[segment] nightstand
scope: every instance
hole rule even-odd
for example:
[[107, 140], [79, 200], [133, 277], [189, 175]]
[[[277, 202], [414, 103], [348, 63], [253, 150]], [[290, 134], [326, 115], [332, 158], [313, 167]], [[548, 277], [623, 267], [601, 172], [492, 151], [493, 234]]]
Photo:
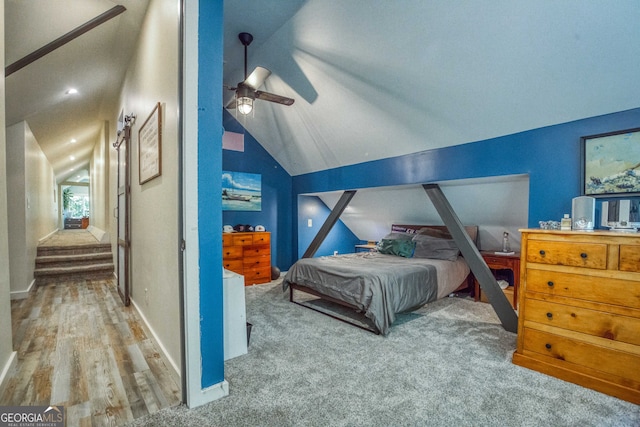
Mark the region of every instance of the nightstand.
[[369, 242], [366, 244], [359, 244], [355, 245], [355, 252], [362, 251], [371, 251], [375, 250], [377, 246], [375, 242]]
[[[509, 270], [513, 272], [513, 284], [503, 290], [509, 301], [514, 308], [517, 309], [519, 283], [520, 281], [520, 253], [516, 252], [510, 255], [498, 255], [493, 251], [480, 251], [480, 253], [485, 262], [495, 275], [497, 270]], [[481, 300], [487, 302], [487, 298], [483, 296], [478, 282], [474, 279], [475, 291], [474, 295], [475, 301]]]

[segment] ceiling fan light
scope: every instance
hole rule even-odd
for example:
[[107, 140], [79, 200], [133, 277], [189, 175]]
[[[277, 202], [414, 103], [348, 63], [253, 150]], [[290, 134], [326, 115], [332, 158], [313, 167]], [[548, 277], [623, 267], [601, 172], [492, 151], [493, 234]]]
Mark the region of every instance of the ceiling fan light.
[[240, 113], [244, 115], [250, 114], [253, 109], [253, 99], [248, 97], [239, 97], [237, 100], [237, 108]]

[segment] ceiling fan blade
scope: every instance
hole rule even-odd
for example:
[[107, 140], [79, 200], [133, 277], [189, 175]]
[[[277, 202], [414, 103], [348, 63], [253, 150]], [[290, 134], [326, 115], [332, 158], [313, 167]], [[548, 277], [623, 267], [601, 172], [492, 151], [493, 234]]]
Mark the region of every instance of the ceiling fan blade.
[[259, 88], [269, 76], [271, 73], [268, 69], [258, 66], [254, 70], [245, 80], [243, 83], [248, 86], [255, 90]]
[[255, 94], [255, 98], [268, 101], [277, 103], [289, 106], [294, 103], [294, 99], [266, 92], [256, 91]]

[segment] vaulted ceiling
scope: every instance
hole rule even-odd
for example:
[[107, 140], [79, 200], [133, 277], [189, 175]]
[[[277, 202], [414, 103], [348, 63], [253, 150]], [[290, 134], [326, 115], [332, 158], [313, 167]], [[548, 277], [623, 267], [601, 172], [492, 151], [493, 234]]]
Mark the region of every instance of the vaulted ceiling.
[[[296, 99], [290, 107], [257, 100], [254, 114], [238, 119], [279, 163], [292, 175], [474, 141], [593, 116], [640, 107], [640, 60], [640, 3], [635, 0], [618, 0], [614, 2], [495, 0], [490, 2], [426, 0], [387, 1], [383, 0], [278, 0], [227, 0], [224, 7], [224, 84], [235, 85], [243, 78], [243, 48], [236, 35], [249, 31], [255, 38], [249, 49], [249, 71], [259, 64], [273, 71], [261, 89]], [[112, 121], [123, 77], [149, 0], [5, 0], [5, 66], [10, 64], [119, 4], [128, 9], [123, 13], [6, 78], [7, 126], [26, 119], [53, 167], [58, 181], [66, 179], [76, 169], [85, 167], [104, 120]], [[79, 90], [78, 95], [64, 95], [71, 86]], [[234, 94], [225, 90], [225, 106]]]
[[275, 29], [263, 26], [278, 8], [271, 1], [225, 1], [225, 84], [234, 85], [243, 79], [242, 46], [237, 37], [239, 31], [251, 32], [256, 38], [249, 48], [249, 73], [258, 64], [274, 72], [261, 89], [296, 99], [291, 107], [257, 100], [254, 115], [239, 118], [240, 122], [291, 175], [300, 174], [451, 145], [461, 144], [579, 119], [640, 107], [640, 25], [640, 1], [628, 0], [611, 2], [504, 0], [489, 1], [361, 0], [338, 1], [316, 0], [286, 2], [294, 14]]
[[[118, 5], [124, 5], [126, 11], [70, 41], [39, 59], [8, 75], [5, 80], [6, 96], [6, 126], [26, 120], [39, 144], [52, 166], [58, 183], [67, 180], [78, 181], [77, 172], [88, 170], [90, 156], [105, 121], [113, 122], [124, 74], [136, 44], [138, 32], [149, 0], [5, 0], [5, 67], [9, 66]], [[66, 94], [72, 88], [77, 90], [77, 94]]]

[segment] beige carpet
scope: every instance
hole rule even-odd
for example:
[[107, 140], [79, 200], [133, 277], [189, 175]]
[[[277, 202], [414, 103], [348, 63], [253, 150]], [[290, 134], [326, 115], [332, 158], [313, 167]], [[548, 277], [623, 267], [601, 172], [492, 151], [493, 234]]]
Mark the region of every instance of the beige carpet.
[[100, 242], [88, 231], [85, 229], [74, 229], [72, 230], [60, 230], [39, 244], [39, 246], [49, 247], [50, 246], [70, 246], [81, 245], [96, 244]]

